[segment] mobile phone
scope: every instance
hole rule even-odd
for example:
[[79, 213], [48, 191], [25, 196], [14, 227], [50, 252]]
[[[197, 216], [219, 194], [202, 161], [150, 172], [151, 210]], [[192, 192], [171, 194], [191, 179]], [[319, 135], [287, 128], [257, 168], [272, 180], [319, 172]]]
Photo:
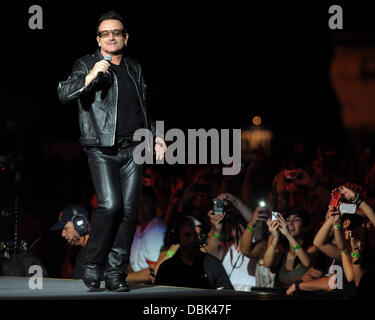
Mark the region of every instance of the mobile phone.
[[224, 208], [224, 202], [223, 200], [219, 200], [217, 199], [212, 202], [214, 202], [213, 211], [214, 214], [223, 214]]
[[278, 218], [280, 214], [279, 212], [272, 211], [271, 213], [271, 217], [272, 221], [278, 220]]
[[266, 201], [262, 200], [258, 202], [258, 206], [262, 209], [259, 210], [259, 213], [266, 213], [268, 212], [267, 205]]
[[339, 210], [341, 214], [355, 214], [356, 210], [356, 205], [354, 204], [347, 203], [343, 203], [339, 206]]
[[334, 208], [338, 207], [337, 206], [341, 195], [340, 194], [338, 191], [334, 191], [333, 195], [330, 201], [330, 205]]

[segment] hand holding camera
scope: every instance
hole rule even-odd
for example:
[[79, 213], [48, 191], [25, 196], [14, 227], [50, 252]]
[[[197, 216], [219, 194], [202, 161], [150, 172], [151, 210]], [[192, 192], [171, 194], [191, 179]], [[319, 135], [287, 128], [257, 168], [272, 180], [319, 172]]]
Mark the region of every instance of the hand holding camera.
[[331, 197], [329, 205], [331, 208], [336, 209], [338, 206], [341, 195], [339, 191], [337, 190], [339, 189], [334, 189], [331, 194]]
[[229, 193], [220, 193], [222, 194], [218, 195], [216, 199], [224, 201], [224, 205], [227, 205], [228, 202], [233, 204], [235, 207], [239, 199], [235, 196]]
[[350, 189], [344, 186], [340, 186], [340, 187], [336, 189], [347, 201], [352, 201], [355, 197], [355, 192]]
[[215, 230], [215, 232], [220, 233], [222, 229], [222, 221], [226, 214], [224, 211], [223, 214], [214, 214], [213, 210], [210, 210], [208, 213], [209, 219], [210, 217], [210, 222], [213, 227]]
[[271, 218], [269, 219], [268, 219], [266, 223], [267, 223], [268, 229], [270, 233], [271, 233], [274, 238], [278, 239], [279, 235], [278, 228], [279, 230], [279, 225], [278, 220], [272, 220]]
[[348, 188], [344, 186], [340, 186], [340, 187], [333, 190], [331, 194], [330, 207], [337, 209], [338, 209], [341, 214], [355, 214], [356, 210], [356, 204], [354, 203], [347, 203], [342, 200], [351, 201], [356, 198], [354, 197], [356, 196], [354, 192]]
[[335, 225], [340, 224], [341, 220], [341, 215], [338, 209], [336, 208], [332, 208], [329, 212], [329, 217], [328, 217], [334, 226]]
[[224, 207], [225, 203], [224, 200], [218, 199], [214, 199], [213, 202], [213, 214], [216, 215], [223, 215], [224, 211]]
[[268, 217], [268, 215], [267, 210], [263, 207], [259, 207], [261, 206], [257, 207], [252, 216], [250, 220], [249, 225], [253, 227], [257, 224], [257, 222], [261, 221], [266, 222]]

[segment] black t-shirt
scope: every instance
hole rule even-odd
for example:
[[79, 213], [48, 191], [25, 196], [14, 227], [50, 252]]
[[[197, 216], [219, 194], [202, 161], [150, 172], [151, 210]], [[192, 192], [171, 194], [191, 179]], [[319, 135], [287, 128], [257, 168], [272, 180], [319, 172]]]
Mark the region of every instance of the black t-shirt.
[[326, 295], [337, 296], [341, 296], [349, 298], [353, 298], [355, 295], [357, 290], [354, 281], [348, 282], [346, 278], [342, 264], [342, 262], [334, 259], [320, 252], [318, 260], [314, 268], [322, 272], [323, 276], [327, 275], [331, 273], [330, 267], [333, 265], [340, 267], [342, 271], [341, 275], [343, 276], [342, 280], [343, 289], [337, 289], [333, 291], [326, 293]]
[[171, 258], [163, 262], [160, 266], [156, 275], [155, 284], [171, 286], [196, 288], [207, 289], [215, 289], [222, 288], [228, 290], [233, 290], [233, 287], [220, 261], [212, 255], [201, 252], [199, 254], [191, 266], [186, 265], [180, 258], [178, 251], [177, 254]]
[[110, 68], [115, 72], [118, 82], [118, 93], [117, 116], [117, 125], [116, 132], [118, 139], [127, 138], [132, 139], [133, 135], [136, 130], [140, 128], [140, 114], [139, 99], [134, 82], [129, 75], [126, 69], [124, 58], [122, 58], [120, 65], [116, 65], [112, 64]]
[[371, 269], [363, 274], [360, 280], [360, 281], [356, 298], [359, 299], [374, 299], [375, 297], [374, 293], [375, 279], [375, 270]]
[[86, 247], [80, 247], [80, 249], [76, 257], [74, 267], [73, 275], [73, 279], [82, 279], [84, 272], [84, 267], [86, 255]]

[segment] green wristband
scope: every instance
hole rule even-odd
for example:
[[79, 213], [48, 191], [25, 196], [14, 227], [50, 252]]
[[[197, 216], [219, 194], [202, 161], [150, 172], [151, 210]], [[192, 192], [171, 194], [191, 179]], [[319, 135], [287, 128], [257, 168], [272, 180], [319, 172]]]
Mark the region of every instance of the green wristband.
[[296, 253], [301, 247], [301, 246], [302, 245], [298, 244], [294, 246], [293, 249]]
[[341, 224], [336, 224], [338, 225], [334, 225], [334, 229], [341, 229], [342, 225], [341, 227]]
[[217, 233], [216, 234], [214, 231], [213, 236], [215, 239], [220, 239], [221, 238], [221, 234]]
[[173, 251], [169, 250], [168, 249], [166, 254], [170, 257], [173, 257], [175, 253]]
[[351, 257], [355, 258], [359, 258], [360, 257], [360, 253], [357, 253], [351, 252]]
[[247, 228], [250, 232], [254, 232], [254, 228], [252, 226], [248, 225], [247, 224]]

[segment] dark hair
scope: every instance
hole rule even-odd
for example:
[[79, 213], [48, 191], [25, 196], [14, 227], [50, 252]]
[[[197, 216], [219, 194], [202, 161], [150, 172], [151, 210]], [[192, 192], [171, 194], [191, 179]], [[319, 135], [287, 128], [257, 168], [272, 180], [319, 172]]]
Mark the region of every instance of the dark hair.
[[125, 36], [126, 30], [124, 20], [122, 16], [116, 12], [114, 11], [110, 11], [101, 15], [98, 20], [97, 29], [97, 35], [99, 32], [99, 27], [102, 22], [106, 20], [117, 20], [121, 22], [123, 26], [123, 33]]
[[201, 221], [189, 215], [183, 211], [181, 211], [174, 215], [171, 219], [167, 225], [167, 228], [164, 235], [163, 245], [160, 250], [161, 251], [167, 250], [172, 244], [180, 243], [179, 239], [182, 228], [187, 225], [191, 223], [196, 227], [196, 223], [197, 221], [202, 224], [200, 225], [199, 244], [202, 247], [207, 245], [208, 232], [209, 230], [205, 228]]
[[372, 270], [370, 269], [375, 269], [375, 229], [371, 229], [369, 230], [365, 227], [357, 227], [353, 232], [355, 238], [361, 239], [361, 243], [360, 258], [353, 264], [359, 264], [367, 271]]
[[[305, 228], [305, 232], [303, 238], [302, 249], [303, 247], [306, 251], [313, 243], [313, 234], [311, 228], [311, 219], [308, 213], [304, 210], [299, 208], [295, 208], [286, 212], [282, 215], [285, 220], [291, 215], [298, 215], [302, 221]], [[287, 254], [289, 247], [289, 242], [286, 238], [285, 236], [281, 236], [280, 242], [282, 245], [284, 249], [285, 254]], [[293, 269], [295, 269], [297, 265], [301, 262], [298, 256], [296, 256], [296, 257], [293, 264]]]
[[157, 199], [156, 195], [154, 191], [151, 187], [146, 186], [142, 186], [141, 191], [141, 196], [147, 197], [151, 199], [153, 203], [155, 203], [156, 205]]
[[172, 244], [176, 244], [180, 242], [179, 241], [180, 232], [182, 228], [190, 223], [194, 223], [194, 221], [188, 216], [183, 212], [179, 213], [177, 213], [170, 221], [167, 226], [166, 233], [165, 231], [163, 245], [160, 251], [167, 250]]
[[354, 231], [356, 228], [361, 227], [362, 224], [364, 220], [362, 216], [351, 214], [346, 214], [346, 213], [342, 215], [342, 219], [343, 221], [348, 219], [349, 221], [350, 219], [350, 224], [348, 227], [349, 230]]
[[[151, 187], [146, 186], [142, 186], [141, 191], [141, 197], [148, 199], [151, 201], [151, 205], [152, 207], [151, 209], [152, 211], [155, 216], [157, 215], [157, 198], [155, 193]], [[146, 202], [148, 202], [147, 199]]]
[[290, 215], [298, 215], [301, 219], [305, 227], [309, 227], [311, 224], [311, 218], [309, 214], [304, 210], [299, 208], [294, 208], [292, 209], [287, 211], [283, 214], [283, 218], [286, 220]]
[[[221, 232], [222, 240], [224, 244], [225, 248], [227, 248], [227, 243], [232, 241], [238, 244], [241, 236], [241, 231], [239, 225], [242, 225], [245, 229], [247, 224], [246, 221], [238, 210], [230, 203], [225, 206], [224, 211], [227, 213], [222, 222], [223, 227]], [[231, 233], [234, 228], [236, 234], [234, 237]]]

